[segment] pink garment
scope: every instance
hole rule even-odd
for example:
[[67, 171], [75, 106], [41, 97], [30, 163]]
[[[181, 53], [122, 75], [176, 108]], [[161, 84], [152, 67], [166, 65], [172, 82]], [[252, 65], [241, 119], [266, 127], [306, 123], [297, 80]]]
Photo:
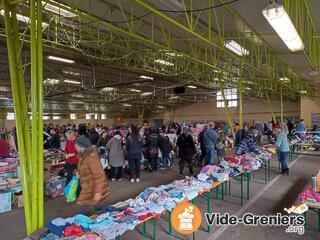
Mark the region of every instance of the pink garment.
[[219, 166], [215, 165], [208, 165], [206, 166], [201, 169], [201, 173], [208, 174], [206, 175], [210, 175], [214, 172], [217, 172], [220, 168]]
[[307, 190], [306, 190], [299, 194], [298, 199], [301, 201], [306, 201], [308, 199], [313, 199], [317, 201], [318, 202], [320, 202], [320, 193], [318, 193], [312, 190], [313, 189], [309, 189]]

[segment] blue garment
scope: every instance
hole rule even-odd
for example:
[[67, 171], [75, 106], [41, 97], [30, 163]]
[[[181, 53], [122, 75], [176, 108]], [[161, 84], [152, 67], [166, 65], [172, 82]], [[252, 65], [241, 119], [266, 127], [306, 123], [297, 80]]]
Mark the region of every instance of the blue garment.
[[207, 146], [205, 147], [206, 153], [205, 157], [206, 163], [206, 165], [212, 165], [214, 164], [215, 156], [215, 149], [213, 145], [209, 146]]
[[301, 122], [297, 124], [297, 131], [302, 132], [302, 131], [306, 131], [306, 124], [303, 122]]
[[90, 225], [95, 223], [96, 221], [87, 216], [86, 216], [82, 214], [79, 214], [73, 217], [75, 224], [80, 225], [85, 228], [89, 228]]
[[281, 152], [287, 152], [291, 151], [289, 149], [288, 140], [287, 136], [285, 132], [282, 132], [278, 134], [276, 143], [275, 144], [276, 147], [280, 149]]
[[219, 137], [219, 136], [213, 129], [209, 128], [204, 132], [203, 141], [203, 143], [205, 147], [215, 146], [215, 144], [216, 144]]
[[48, 228], [49, 232], [59, 236], [60, 237], [64, 236], [63, 235], [63, 232], [66, 227], [70, 226], [72, 225], [68, 223], [64, 225], [59, 226], [55, 225], [51, 222], [49, 222], [46, 224], [46, 228]]
[[135, 142], [133, 142], [130, 136], [127, 139], [126, 143], [127, 155], [131, 157], [132, 158], [139, 158], [140, 160], [141, 156], [143, 147], [143, 141], [139, 136], [139, 139]]
[[288, 170], [288, 168], [287, 164], [286, 159], [289, 153], [290, 152], [280, 152], [280, 160], [279, 158], [281, 166], [281, 170], [284, 172]]

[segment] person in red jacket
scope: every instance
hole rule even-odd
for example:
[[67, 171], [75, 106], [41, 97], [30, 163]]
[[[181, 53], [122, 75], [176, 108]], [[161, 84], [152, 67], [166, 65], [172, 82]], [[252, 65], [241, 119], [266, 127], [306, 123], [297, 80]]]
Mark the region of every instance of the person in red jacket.
[[9, 145], [6, 140], [5, 140], [0, 137], [0, 158], [4, 158], [9, 157], [10, 152], [10, 148]]
[[72, 130], [68, 130], [65, 134], [67, 139], [66, 144], [65, 150], [66, 164], [67, 177], [66, 181], [67, 183], [71, 180], [78, 165], [79, 160], [77, 156], [79, 152], [77, 150], [75, 146], [76, 137], [76, 133]]

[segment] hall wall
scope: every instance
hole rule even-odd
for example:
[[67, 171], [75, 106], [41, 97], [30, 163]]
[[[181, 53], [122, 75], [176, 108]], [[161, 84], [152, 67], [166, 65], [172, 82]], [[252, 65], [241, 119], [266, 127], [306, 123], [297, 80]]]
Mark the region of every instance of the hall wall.
[[[178, 122], [187, 121], [207, 121], [226, 120], [226, 114], [224, 108], [216, 108], [216, 99], [212, 99], [205, 102], [201, 102], [193, 104], [183, 107], [175, 109], [173, 117], [173, 120]], [[271, 120], [272, 116], [267, 100], [259, 98], [245, 98], [243, 105], [243, 119], [248, 122], [257, 121], [257, 120], [266, 122]], [[295, 119], [298, 119], [300, 115], [300, 102], [284, 102], [284, 117], [295, 117]], [[149, 120], [158, 119], [170, 120], [170, 115], [168, 111], [164, 113], [155, 115], [149, 118]], [[274, 112], [277, 118], [280, 118], [280, 103], [272, 100], [271, 104]], [[239, 111], [237, 107], [232, 107], [234, 108], [229, 108], [230, 114], [233, 120], [237, 121], [239, 117]]]

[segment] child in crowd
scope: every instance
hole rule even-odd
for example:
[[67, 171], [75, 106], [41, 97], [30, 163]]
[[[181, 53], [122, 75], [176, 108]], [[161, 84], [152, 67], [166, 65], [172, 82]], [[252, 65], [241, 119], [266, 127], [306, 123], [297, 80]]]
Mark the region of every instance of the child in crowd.
[[219, 137], [217, 141], [216, 147], [217, 151], [217, 155], [218, 159], [219, 162], [223, 160], [223, 158], [225, 155], [225, 142], [226, 140], [224, 132], [222, 132], [224, 131], [220, 132]]

